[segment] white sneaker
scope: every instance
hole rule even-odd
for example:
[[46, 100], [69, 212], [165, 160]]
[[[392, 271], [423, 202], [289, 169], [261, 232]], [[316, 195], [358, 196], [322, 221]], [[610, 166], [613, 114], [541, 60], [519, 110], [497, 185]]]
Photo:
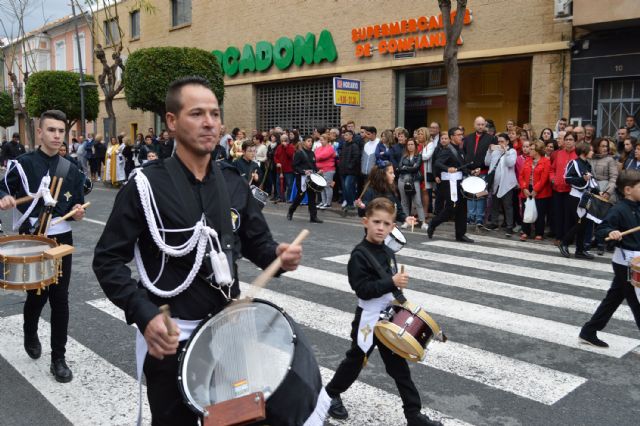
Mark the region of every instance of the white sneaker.
[[401, 227], [402, 229], [406, 229], [408, 228], [408, 224], [406, 222], [402, 224]]
[[342, 206], [343, 208], [347, 206], [347, 202], [345, 199], [342, 204]]
[[427, 223], [425, 222], [421, 225], [421, 229], [427, 231], [429, 228]]

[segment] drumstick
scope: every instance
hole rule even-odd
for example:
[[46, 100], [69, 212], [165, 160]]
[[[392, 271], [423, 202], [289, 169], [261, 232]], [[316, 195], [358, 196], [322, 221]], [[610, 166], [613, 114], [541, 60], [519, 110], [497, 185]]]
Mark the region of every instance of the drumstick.
[[363, 194], [364, 195], [368, 188], [370, 184], [370, 182], [368, 179], [358, 199], [362, 199]]
[[161, 312], [163, 316], [163, 320], [166, 327], [169, 335], [174, 336], [179, 334], [172, 321], [170, 315], [170, 308], [168, 304], [160, 305], [159, 309]]
[[412, 234], [414, 231], [415, 221], [412, 221], [411, 230]]
[[[282, 262], [281, 256], [278, 256], [252, 283], [252, 287], [248, 293], [246, 300], [250, 300], [254, 298], [255, 294], [264, 287], [279, 270], [281, 268]], [[289, 246], [293, 246], [300, 245], [305, 238], [309, 235], [309, 231], [307, 229], [303, 229]]]
[[19, 197], [21, 198], [16, 199], [16, 206], [19, 205], [26, 203], [33, 200], [33, 198], [34, 197], [26, 195], [28, 196]]
[[[41, 234], [46, 236], [49, 228], [50, 226], [52, 216], [53, 208], [52, 208], [50, 212], [47, 214], [46, 219], [44, 231], [44, 232]], [[61, 188], [63, 182], [63, 178], [60, 177], [57, 181], [55, 192], [53, 197], [56, 202], [57, 202], [58, 198]]]
[[403, 274], [405, 273], [405, 265], [401, 265], [400, 268], [400, 273]]
[[[42, 235], [43, 226], [46, 222], [47, 214], [46, 212], [49, 207], [45, 206], [38, 218], [38, 230], [37, 234]], [[52, 192], [54, 192], [56, 185], [58, 177], [57, 176], [53, 176], [51, 180], [49, 191], [49, 192], [52, 196]]]
[[[78, 209], [76, 208], [77, 209], [73, 209], [69, 212], [63, 216], [58, 218], [51, 223], [52, 226], [64, 221], [77, 213]], [[91, 204], [91, 202], [88, 202], [80, 206], [84, 209], [88, 208]]]
[[[621, 231], [621, 236], [624, 236], [640, 231], [640, 226], [638, 226], [622, 232]], [[605, 241], [609, 241], [612, 239], [606, 236]]]

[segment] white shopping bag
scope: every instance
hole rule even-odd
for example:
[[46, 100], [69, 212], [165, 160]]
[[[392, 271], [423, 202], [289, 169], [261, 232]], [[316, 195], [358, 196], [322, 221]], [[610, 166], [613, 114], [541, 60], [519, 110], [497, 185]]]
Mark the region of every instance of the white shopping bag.
[[536, 206], [535, 199], [531, 197], [528, 197], [525, 202], [525, 205], [523, 217], [523, 223], [535, 223], [537, 219], [538, 215]]

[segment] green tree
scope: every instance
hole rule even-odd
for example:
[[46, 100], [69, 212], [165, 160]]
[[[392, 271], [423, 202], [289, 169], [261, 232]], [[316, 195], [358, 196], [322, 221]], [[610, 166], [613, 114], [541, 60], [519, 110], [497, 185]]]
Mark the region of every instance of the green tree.
[[0, 92], [0, 127], [9, 127], [15, 125], [15, 114], [12, 96], [5, 92]]
[[129, 107], [157, 113], [165, 121], [165, 99], [167, 90], [171, 82], [178, 78], [193, 75], [203, 77], [210, 82], [219, 102], [222, 103], [224, 95], [223, 73], [220, 64], [212, 53], [197, 48], [160, 47], [158, 48], [145, 48], [132, 52], [127, 61], [127, 66], [123, 75], [125, 95]]
[[[31, 74], [26, 87], [26, 106], [30, 116], [37, 117], [43, 112], [50, 109], [57, 109], [63, 111], [67, 117], [67, 132], [80, 118], [80, 73], [65, 71], [42, 71]], [[89, 121], [93, 121], [97, 118], [99, 109], [99, 97], [97, 87], [84, 87], [85, 107], [85, 118]], [[85, 82], [95, 82], [94, 76], [85, 75]]]

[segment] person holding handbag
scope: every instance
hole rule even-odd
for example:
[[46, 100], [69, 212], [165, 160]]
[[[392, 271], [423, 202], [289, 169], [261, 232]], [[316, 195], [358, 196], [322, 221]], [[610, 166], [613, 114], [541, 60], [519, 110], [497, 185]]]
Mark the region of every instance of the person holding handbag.
[[492, 194], [492, 200], [491, 223], [484, 227], [488, 230], [494, 230], [498, 229], [499, 218], [501, 209], [503, 206], [505, 214], [505, 219], [507, 226], [505, 234], [509, 238], [513, 233], [514, 221], [512, 197], [515, 195], [513, 189], [518, 186], [518, 182], [515, 171], [517, 156], [516, 150], [509, 147], [509, 139], [507, 134], [502, 133], [497, 136], [498, 143], [490, 146], [485, 156], [485, 165], [490, 167], [487, 180], [489, 192]]
[[[541, 141], [536, 141], [530, 149], [529, 154], [522, 167], [519, 177], [519, 184], [525, 200], [531, 197], [535, 200], [535, 204], [537, 212], [537, 219], [535, 222], [535, 241], [542, 241], [545, 227], [545, 220], [550, 204], [552, 193], [550, 177], [551, 162], [549, 158], [545, 157], [545, 144]], [[532, 225], [529, 223], [523, 223], [520, 238], [521, 241], [526, 241], [531, 234], [531, 229]]]
[[[421, 228], [427, 231], [427, 225], [425, 222], [425, 214], [422, 203], [420, 191], [420, 179], [421, 181], [420, 170], [422, 161], [421, 157], [416, 151], [416, 144], [413, 139], [409, 139], [405, 145], [404, 152], [399, 164], [398, 169], [399, 178], [398, 181], [398, 188], [400, 193], [402, 209], [406, 216], [410, 216], [411, 210], [410, 201], [416, 208], [419, 220], [422, 223]], [[405, 229], [408, 225], [405, 222], [401, 227]]]

